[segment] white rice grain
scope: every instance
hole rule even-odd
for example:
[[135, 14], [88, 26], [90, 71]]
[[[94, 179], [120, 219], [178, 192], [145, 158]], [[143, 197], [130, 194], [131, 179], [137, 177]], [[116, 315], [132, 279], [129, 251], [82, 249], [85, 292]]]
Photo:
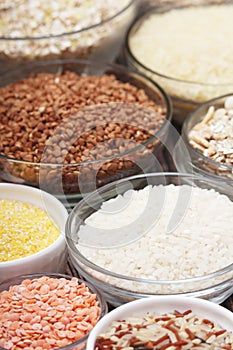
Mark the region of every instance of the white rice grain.
[[[193, 278], [209, 274], [219, 270], [233, 263], [233, 237], [232, 233], [233, 223], [233, 203], [228, 197], [213, 190], [203, 189], [186, 185], [179, 186], [168, 185], [166, 186], [148, 186], [138, 191], [132, 191], [124, 196], [119, 195], [113, 200], [104, 202], [101, 209], [86, 219], [85, 223], [78, 232], [79, 240], [77, 247], [86, 258], [101, 267], [115, 273], [136, 278], [151, 279], [157, 281], [166, 280], [170, 281]], [[179, 222], [172, 232], [167, 233], [167, 228], [171, 217], [174, 212], [178, 213]], [[186, 204], [180, 212], [176, 203], [181, 191], [187, 192]], [[139, 284], [125, 281], [125, 288], [138, 288]], [[92, 232], [96, 232], [94, 243], [89, 239], [94, 236]], [[155, 202], [160, 203], [155, 214]], [[115, 243], [114, 247], [110, 247], [111, 239]], [[84, 247], [88, 241], [91, 247]], [[123, 234], [126, 230], [128, 241]], [[155, 290], [159, 291], [160, 286], [155, 286]], [[111, 281], [111, 277], [106, 277], [106, 281]], [[136, 221], [138, 230], [134, 231]], [[116, 246], [118, 236], [124, 244], [120, 240]], [[182, 290], [182, 286], [177, 286], [178, 290]], [[113, 210], [112, 202], [117, 210]], [[104, 241], [109, 236], [109, 242]], [[142, 221], [140, 226], [140, 217]], [[169, 284], [166, 288], [170, 288]]]

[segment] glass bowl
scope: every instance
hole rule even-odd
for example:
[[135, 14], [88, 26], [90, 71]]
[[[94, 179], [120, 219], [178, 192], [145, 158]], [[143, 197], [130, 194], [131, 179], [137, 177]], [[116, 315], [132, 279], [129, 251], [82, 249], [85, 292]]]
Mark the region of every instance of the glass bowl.
[[[215, 38], [212, 37], [213, 30], [207, 28], [208, 23], [212, 23], [212, 15], [214, 19], [214, 14], [205, 14], [205, 20], [199, 25], [198, 19], [202, 12], [209, 8], [209, 10], [216, 8], [216, 12], [221, 12], [221, 21], [228, 22], [224, 19], [229, 11], [224, 13], [218, 10], [226, 8], [223, 6], [229, 6], [229, 10], [233, 7], [233, 2], [228, 0], [216, 1], [205, 1], [168, 1], [160, 2], [155, 6], [150, 8], [131, 25], [126, 36], [125, 55], [128, 66], [132, 69], [140, 72], [160, 84], [171, 98], [174, 109], [174, 113], [173, 120], [180, 126], [183, 122], [188, 114], [195, 109], [198, 105], [218, 96], [229, 93], [233, 91], [233, 82], [227, 77], [231, 76], [230, 70], [232, 65], [230, 61], [228, 62], [224, 55], [221, 38], [231, 38], [231, 25], [227, 26], [223, 33], [221, 28]], [[150, 34], [149, 24], [147, 31], [148, 34], [144, 33], [139, 37], [139, 32], [144, 24], [150, 23], [150, 18], [154, 18], [154, 23], [162, 21], [169, 14], [174, 15], [174, 19], [170, 19], [168, 24], [162, 23], [157, 27], [153, 26], [153, 30]], [[197, 17], [197, 22], [195, 26], [191, 23], [195, 17], [187, 17], [184, 26], [179, 18], [182, 14], [182, 11], [187, 9], [200, 11]], [[202, 47], [196, 47], [194, 53], [189, 55], [191, 51], [188, 47], [189, 43], [195, 44], [195, 42], [201, 43]], [[201, 26], [205, 26], [199, 34], [190, 32], [190, 28]], [[219, 49], [221, 56], [213, 54], [210, 43], [214, 43], [214, 47]], [[140, 50], [140, 39], [143, 44], [150, 43], [147, 50], [145, 47]], [[183, 44], [179, 41], [178, 34], [183, 40], [187, 40], [187, 45]], [[157, 45], [155, 51], [158, 56], [153, 56], [153, 45]], [[171, 38], [174, 32], [175, 36], [173, 42]], [[192, 60], [197, 55], [199, 59]], [[200, 38], [194, 36], [200, 34]], [[204, 50], [208, 47], [208, 53]], [[217, 58], [215, 63], [213, 57]]]
[[[156, 295], [181, 295], [198, 297], [221, 303], [233, 293], [233, 264], [231, 258], [220, 266], [213, 267], [212, 258], [214, 263], [224, 254], [222, 243], [231, 246], [232, 235], [222, 240], [226, 243], [218, 242], [218, 233], [222, 238], [222, 228], [215, 226], [224, 211], [224, 206], [218, 197], [213, 200], [206, 196], [216, 195], [227, 201], [232, 206], [233, 193], [222, 183], [200, 176], [195, 176], [190, 174], [168, 173], [154, 173], [134, 176], [120, 180], [102, 187], [95, 192], [85, 197], [71, 212], [66, 223], [66, 238], [70, 259], [80, 276], [94, 284], [103, 292], [107, 301], [112, 305], [117, 306], [136, 299]], [[212, 254], [212, 244], [221, 248]], [[227, 217], [223, 225], [230, 225]], [[149, 188], [154, 188], [156, 192], [149, 192]], [[203, 240], [208, 248], [203, 249]], [[209, 188], [216, 191], [204, 191]], [[132, 191], [141, 189], [145, 192]], [[163, 186], [174, 184], [179, 186]], [[163, 231], [168, 243], [162, 235]], [[197, 230], [200, 236], [195, 235]], [[155, 233], [160, 235], [155, 238]], [[155, 268], [160, 263], [159, 269]], [[205, 211], [207, 205], [209, 209]]]
[[[56, 319], [60, 318], [61, 322], [57, 322], [57, 324], [65, 322], [61, 320], [62, 316], [65, 316], [65, 311], [73, 310], [77, 310], [77, 315], [79, 310], [84, 310], [83, 306], [87, 307], [88, 303], [87, 300], [82, 303], [80, 307], [77, 304], [77, 298], [83, 297], [84, 293], [83, 291], [81, 295], [72, 295], [72, 301], [75, 305], [72, 310], [68, 308], [71, 307], [69, 298], [70, 294], [70, 290], [72, 286], [68, 285], [64, 287], [59, 295], [63, 300], [64, 305], [66, 304], [67, 310], [62, 309], [63, 311], [62, 313], [57, 310], [57, 307], [59, 307], [54, 300], [56, 295], [54, 289], [48, 291], [48, 289], [45, 281], [39, 283], [41, 286], [47, 289], [47, 292], [42, 293], [42, 298], [39, 298], [37, 293], [38, 293], [37, 287], [31, 290], [31, 300], [39, 300], [40, 308], [33, 313], [34, 323], [38, 322], [38, 318], [40, 320], [39, 322], [43, 327], [42, 322], [44, 321], [48, 326], [48, 323], [56, 324]], [[29, 280], [33, 280], [34, 284], [39, 279], [43, 277], [56, 280], [62, 279], [70, 283], [73, 277], [68, 275], [58, 274], [53, 273], [49, 274], [38, 274], [26, 274], [18, 276], [13, 279], [9, 279], [5, 281], [0, 284], [0, 295], [5, 291], [9, 291], [12, 286], [21, 285], [22, 282], [26, 280], [27, 284]], [[95, 295], [95, 299], [91, 301], [90, 299], [89, 307], [94, 309], [94, 300], [97, 302], [100, 309], [98, 321], [108, 312], [108, 307], [106, 302], [100, 291], [96, 289], [96, 287], [87, 282], [80, 279], [76, 278], [75, 282], [75, 286], [84, 284], [84, 286], [91, 295]], [[70, 332], [71, 339], [68, 336], [69, 344], [55, 349], [69, 350], [70, 349], [77, 350], [86, 349], [86, 342], [89, 335], [90, 331], [85, 329], [83, 337], [76, 341], [72, 341], [72, 337]], [[25, 312], [27, 315], [31, 312], [30, 310], [32, 303], [30, 305], [30, 299], [25, 302], [23, 309], [18, 306], [17, 313], [22, 313], [25, 317]], [[90, 322], [86, 315], [84, 318], [85, 313], [83, 314], [80, 313], [80, 326], [82, 322], [86, 324]], [[57, 331], [62, 330], [69, 330], [70, 323], [66, 324], [65, 328], [58, 326]], [[41, 327], [39, 327], [39, 331], [41, 335], [40, 338], [44, 340], [47, 336], [43, 337], [43, 331], [41, 332]], [[29, 342], [30, 349], [36, 349], [32, 342]], [[43, 310], [51, 313], [46, 318], [46, 314], [43, 314]], [[56, 348], [52, 344], [49, 348], [50, 349]], [[59, 339], [61, 340], [65, 338], [63, 333], [63, 336]], [[57, 332], [55, 338], [57, 341], [58, 339]], [[54, 310], [56, 315], [54, 322]], [[25, 329], [27, 330], [27, 328], [24, 320]], [[30, 340], [34, 339], [31, 334]], [[8, 309], [9, 315], [11, 310], [12, 309]], [[1, 347], [2, 350], [7, 350], [3, 347]], [[76, 316], [74, 312], [73, 320]], [[2, 336], [0, 341], [3, 341], [3, 336]], [[19, 341], [23, 341], [19, 336]], [[52, 339], [47, 338], [47, 342]], [[48, 297], [50, 293], [50, 297], [47, 302]], [[4, 295], [0, 298], [3, 300]], [[46, 308], [50, 309], [46, 311]], [[77, 326], [77, 320], [76, 322], [76, 328]], [[94, 327], [94, 324], [90, 326]], [[59, 291], [59, 288], [56, 290]], [[62, 308], [62, 305], [59, 306]], [[53, 317], [50, 316], [53, 314]], [[35, 319], [36, 316], [37, 322]], [[8, 349], [11, 347], [7, 347]]]
[[[195, 314], [200, 320], [202, 319], [209, 320], [220, 327], [219, 328], [227, 330], [231, 335], [233, 331], [233, 316], [231, 312], [221, 306], [203, 299], [195, 298], [189, 298], [178, 296], [154, 296], [156, 297], [145, 298], [127, 303], [111, 311], [101, 319], [91, 332], [87, 342], [87, 350], [94, 350], [97, 338], [101, 335], [105, 334], [106, 340], [110, 340], [109, 338], [113, 331], [117, 332], [114, 335], [114, 341], [119, 333], [115, 326], [120, 325], [125, 331], [128, 330], [128, 339], [133, 339], [133, 334], [135, 339], [135, 324], [142, 323], [142, 317], [145, 325], [145, 318], [148, 321], [147, 326], [148, 333], [146, 332], [142, 334], [140, 327], [137, 334], [138, 342], [137, 346], [141, 349], [143, 348], [143, 344], [150, 339], [152, 343], [156, 342], [157, 338], [162, 337], [161, 333], [159, 334], [155, 329], [153, 333], [150, 327], [157, 324], [159, 328], [159, 321], [155, 320], [165, 314], [174, 314], [175, 310], [180, 313], [187, 313], [188, 309], [192, 311], [192, 316], [189, 317], [190, 321], [189, 326], [193, 323], [193, 318]], [[162, 340], [155, 345], [157, 345], [156, 349], [163, 349], [163, 342]], [[132, 328], [129, 330], [125, 323], [127, 321]], [[169, 316], [168, 319], [164, 318], [164, 323], [169, 322]], [[177, 328], [181, 334], [180, 324]], [[147, 319], [148, 315], [152, 316]], [[142, 342], [141, 336], [144, 338]], [[179, 334], [183, 337], [184, 335]]]
[[[132, 72], [123, 66], [83, 60], [59, 60], [43, 63], [33, 64], [1, 76], [1, 97], [4, 102], [3, 89], [13, 83], [18, 83], [20, 79], [46, 74], [56, 74], [55, 82], [58, 86], [47, 86], [43, 94], [49, 94], [41, 97], [36, 96], [32, 103], [29, 89], [24, 98], [26, 112], [25, 116], [21, 116], [21, 109], [16, 112], [18, 103], [17, 96], [18, 92], [11, 98], [11, 92], [7, 93], [8, 100], [15, 113], [15, 117], [21, 120], [6, 132], [7, 119], [3, 122], [6, 115], [2, 115], [1, 135], [2, 145], [5, 145], [0, 156], [0, 181], [23, 184], [38, 187], [54, 195], [64, 203], [66, 207], [72, 206], [86, 194], [105, 184], [123, 177], [143, 172], [155, 171], [157, 164], [156, 154], [160, 153], [162, 146], [166, 139], [172, 114], [171, 103], [165, 92], [155, 83], [137, 73]], [[98, 102], [92, 83], [86, 82], [82, 92], [76, 84], [77, 93], [66, 87], [64, 92], [59, 91], [59, 95], [52, 105], [54, 91], [59, 89], [59, 78], [67, 72], [75, 73], [83, 78], [87, 76], [92, 78], [103, 77], [96, 89], [102, 100]], [[19, 159], [15, 156], [18, 151], [17, 145], [21, 143], [25, 136], [28, 140], [27, 149], [33, 146], [43, 153], [39, 162], [28, 158], [28, 153]], [[124, 90], [119, 86], [114, 93], [121, 96], [109, 96], [108, 89], [112, 89], [115, 82], [108, 82], [108, 87], [106, 92], [104, 78], [105, 74], [109, 80], [113, 76], [125, 86]], [[45, 130], [53, 121], [55, 117], [58, 126]], [[11, 147], [12, 153], [5, 153], [7, 147], [4, 138]], [[59, 148], [60, 156], [56, 159], [51, 160], [51, 154], [55, 156], [57, 152]], [[46, 106], [34, 106], [34, 112], [30, 112], [33, 104], [46, 104]], [[130, 92], [131, 87], [137, 91], [138, 96], [134, 96], [135, 92]], [[70, 148], [74, 143], [76, 148], [73, 154]], [[64, 161], [69, 150], [70, 160]], [[128, 100], [128, 93], [136, 102]], [[7, 106], [4, 113], [9, 115], [9, 110]], [[146, 94], [149, 102], [143, 102]], [[42, 143], [37, 141], [46, 136]], [[28, 123], [32, 123], [30, 127], [30, 135]], [[32, 118], [32, 113], [38, 115]], [[68, 81], [74, 79], [69, 76]], [[92, 90], [88, 91], [89, 85]], [[73, 96], [71, 100], [69, 93]], [[154, 107], [150, 108], [151, 103]]]
[[3, 73], [19, 66], [23, 66], [33, 62], [60, 59], [83, 58], [97, 60], [105, 60], [110, 63], [117, 57], [124, 40], [126, 31], [134, 18], [137, 8], [137, 1], [131, 0], [125, 0], [115, 3], [108, 3], [91, 1], [87, 2], [83, 1], [76, 5], [71, 1], [66, 2], [60, 1], [53, 3], [49, 3], [44, 0], [39, 5], [32, 0], [18, 2], [11, 7], [9, 2], [1, 6], [0, 11], [1, 17], [0, 26], [2, 29], [0, 32], [0, 73]]
[[[181, 136], [174, 148], [173, 159], [179, 172], [187, 172], [202, 175], [212, 179], [226, 182], [229, 186], [233, 186], [233, 165], [226, 163], [225, 160], [221, 161], [218, 161], [205, 154], [206, 147], [202, 149], [198, 149], [191, 144], [189, 135], [194, 126], [198, 125], [200, 122], [200, 130], [204, 130], [205, 124], [203, 121], [210, 107], [214, 106], [215, 111], [219, 109], [223, 110], [225, 101], [233, 95], [231, 94], [227, 94], [211, 100], [201, 105], [188, 115], [182, 127]], [[220, 137], [221, 130], [217, 131], [217, 122], [214, 128], [211, 126], [216, 131], [211, 138]], [[222, 131], [226, 133], [226, 129]], [[231, 134], [229, 138], [233, 138]]]
[[[62, 203], [52, 195], [37, 188], [22, 185], [7, 183], [0, 183], [0, 200], [8, 200], [19, 201], [42, 209], [51, 219], [58, 228], [60, 232], [59, 238], [43, 249], [29, 255], [5, 261], [0, 261], [0, 282], [9, 278], [12, 278], [20, 274], [39, 273], [64, 273], [67, 265], [67, 249], [64, 235], [65, 229], [65, 224], [68, 216], [68, 212]], [[17, 228], [13, 226], [15, 221], [11, 220], [7, 225], [7, 227], [12, 227], [11, 237], [14, 235], [15, 230], [21, 230], [22, 237], [19, 238], [19, 241], [16, 246], [12, 243], [11, 249], [18, 249], [22, 252], [20, 244], [24, 245], [24, 253], [27, 253], [28, 238], [24, 239], [24, 237], [33, 233], [33, 227], [32, 229], [23, 216], [21, 221], [23, 222], [30, 227], [25, 227], [18, 226]], [[9, 240], [4, 238], [5, 229], [1, 234], [1, 256], [5, 257], [5, 254], [12, 253], [5, 245], [9, 244]], [[37, 230], [39, 230], [45, 235], [40, 239], [44, 239], [50, 234], [48, 223], [44, 225], [42, 221], [41, 224], [37, 223]], [[29, 236], [32, 241], [39, 238]], [[4, 213], [3, 208], [1, 205], [1, 212]], [[30, 216], [30, 208], [27, 209], [28, 212]], [[9, 213], [5, 216], [9, 219]], [[33, 217], [33, 210], [32, 213], [30, 217]], [[3, 227], [1, 221], [1, 228]]]

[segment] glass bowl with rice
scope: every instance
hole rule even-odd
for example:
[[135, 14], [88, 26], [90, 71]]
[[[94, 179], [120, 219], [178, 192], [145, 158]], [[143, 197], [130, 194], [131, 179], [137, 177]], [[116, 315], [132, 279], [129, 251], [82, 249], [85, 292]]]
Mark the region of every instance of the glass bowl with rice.
[[84, 198], [71, 212], [66, 223], [66, 240], [71, 261], [78, 272], [83, 278], [95, 284], [104, 294], [108, 302], [112, 305], [117, 306], [136, 299], [156, 295], [175, 295], [192, 296], [210, 300], [217, 303], [221, 303], [233, 293], [233, 260], [232, 249], [233, 191], [222, 183], [198, 175], [175, 173], [153, 173], [129, 177], [107, 185]]
[[152, 7], [132, 24], [127, 34], [125, 52], [127, 63], [131, 68], [144, 74], [160, 84], [172, 99], [174, 110], [174, 121], [180, 126], [188, 114], [200, 104], [208, 100], [233, 91], [232, 69], [233, 65], [233, 52], [230, 44], [233, 32], [232, 26], [233, 0], [211, 1], [202, 1], [164, 1]]
[[28, 65], [2, 75], [0, 85], [0, 99], [1, 103], [0, 120], [0, 179], [4, 182], [10, 182], [38, 187], [56, 196], [68, 208], [72, 207], [82, 198], [82, 194], [90, 193], [97, 188], [112, 181], [144, 171], [155, 171], [157, 166], [156, 158], [158, 158], [168, 134], [172, 112], [170, 100], [164, 91], [155, 83], [141, 75], [130, 71], [123, 66], [88, 60], [76, 59], [78, 60], [58, 60]]
[[[179, 172], [191, 172], [203, 175], [213, 179], [226, 182], [229, 186], [233, 186], [233, 94], [231, 93], [211, 100], [201, 105], [188, 115], [182, 127], [181, 133], [181, 137], [176, 144], [174, 149], [173, 158]], [[183, 152], [184, 144], [187, 149], [187, 153]]]
[[107, 303], [101, 293], [91, 284], [78, 278], [67, 275], [55, 273], [36, 273], [34, 274], [23, 274], [12, 279], [8, 279], [0, 284], [0, 296], [1, 304], [0, 317], [1, 333], [0, 346], [1, 350], [27, 348], [33, 350], [40, 349], [81, 350], [86, 349], [86, 343], [89, 333], [100, 319], [107, 313], [108, 309]]
[[112, 1], [112, 0], [87, 1], [87, 0], [78, 1], [69, 0], [65, 1], [61, 0], [54, 2], [43, 0], [39, 1], [29, 0], [2, 0], [0, 6], [0, 74], [9, 70], [32, 62], [59, 59], [81, 58], [97, 60], [105, 59], [108, 63], [114, 61], [119, 54], [127, 30], [135, 15], [137, 8], [137, 1], [129, 0]]

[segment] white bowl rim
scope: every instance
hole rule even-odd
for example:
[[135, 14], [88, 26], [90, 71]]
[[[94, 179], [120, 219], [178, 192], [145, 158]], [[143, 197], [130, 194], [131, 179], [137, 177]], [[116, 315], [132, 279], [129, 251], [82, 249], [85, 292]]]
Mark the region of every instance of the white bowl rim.
[[[0, 183], [0, 199], [10, 199], [10, 197], [1, 197], [1, 189], [3, 188], [13, 190], [17, 188], [22, 190], [29, 194], [30, 193], [40, 194], [42, 198], [50, 200], [53, 204], [55, 206], [59, 209], [66, 220], [68, 217], [68, 213], [65, 207], [56, 197], [51, 194], [40, 189], [24, 185], [19, 184], [7, 183]], [[65, 237], [64, 230], [59, 229], [60, 233], [59, 237], [51, 244], [47, 247], [43, 249], [38, 252], [28, 256], [4, 262], [0, 262], [0, 268], [4, 268], [14, 266], [16, 263], [18, 266], [22, 264], [29, 263], [33, 259], [41, 258], [45, 254], [52, 250], [56, 249], [58, 247], [62, 244], [65, 244]], [[31, 202], [22, 198], [22, 202], [29, 203]], [[43, 209], [47, 211], [46, 207]], [[12, 195], [13, 200], [14, 195]], [[64, 225], [65, 227], [65, 222]]]
[[[88, 338], [86, 350], [94, 350], [94, 346], [97, 336], [105, 329], [115, 320], [132, 316], [132, 315], [141, 313], [143, 307], [147, 308], [152, 304], [156, 305], [160, 305], [170, 303], [178, 304], [177, 309], [182, 305], [184, 306], [186, 310], [191, 309], [193, 312], [199, 314], [195, 310], [195, 306], [207, 310], [207, 312], [212, 310], [216, 315], [218, 320], [215, 322], [221, 325], [220, 318], [224, 321], [225, 319], [230, 325], [229, 330], [233, 332], [233, 313], [229, 310], [220, 305], [215, 303], [208, 300], [203, 299], [194, 297], [180, 296], [175, 296], [168, 295], [164, 296], [156, 296], [148, 297], [131, 301], [118, 307], [114, 309], [108, 313], [101, 319], [98, 322], [92, 330]], [[166, 304], [163, 311], [166, 312]], [[208, 318], [208, 314], [206, 314], [205, 318]], [[153, 307], [151, 311], [153, 313]], [[146, 312], [149, 310], [145, 310], [145, 314]], [[140, 309], [140, 312], [137, 311]]]

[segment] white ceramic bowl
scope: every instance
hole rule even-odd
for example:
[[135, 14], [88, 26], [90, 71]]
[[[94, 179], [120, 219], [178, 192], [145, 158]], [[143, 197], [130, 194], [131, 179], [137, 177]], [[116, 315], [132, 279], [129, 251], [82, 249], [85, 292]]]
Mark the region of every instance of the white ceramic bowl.
[[62, 203], [52, 195], [39, 189], [27, 186], [7, 183], [0, 183], [0, 199], [8, 199], [26, 202], [41, 208], [47, 212], [57, 225], [61, 233], [58, 239], [48, 247], [32, 255], [18, 259], [5, 262], [0, 262], [0, 282], [6, 279], [23, 274], [51, 272], [55, 272], [64, 273], [66, 268], [67, 254], [66, 244], [64, 236], [64, 231], [66, 220], [68, 216], [68, 212]]
[[176, 310], [183, 312], [191, 309], [197, 316], [206, 318], [215, 323], [217, 323], [223, 328], [229, 331], [233, 331], [233, 313], [230, 311], [219, 305], [203, 299], [181, 296], [154, 296], [156, 297], [145, 298], [133, 301], [120, 306], [107, 314], [98, 322], [91, 332], [88, 339], [86, 350], [94, 350], [95, 343], [98, 335], [104, 332], [111, 325], [113, 321], [125, 319], [131, 316], [140, 315], [144, 315], [148, 312], [164, 313], [169, 312], [173, 312]]

